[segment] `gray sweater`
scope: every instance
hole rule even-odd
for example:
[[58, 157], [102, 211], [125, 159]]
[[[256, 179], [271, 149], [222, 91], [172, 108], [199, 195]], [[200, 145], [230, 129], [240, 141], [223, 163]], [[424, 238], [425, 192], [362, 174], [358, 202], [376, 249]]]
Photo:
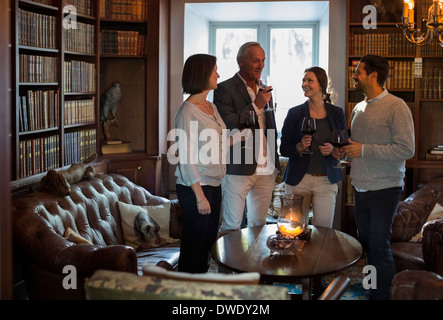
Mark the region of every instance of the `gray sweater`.
[[351, 115], [351, 140], [359, 142], [364, 144], [363, 157], [351, 159], [351, 179], [354, 187], [366, 190], [377, 190], [399, 186], [404, 187], [405, 161], [413, 157], [415, 149], [414, 126], [411, 111], [403, 100], [385, 91], [373, 100], [365, 100], [356, 105]]

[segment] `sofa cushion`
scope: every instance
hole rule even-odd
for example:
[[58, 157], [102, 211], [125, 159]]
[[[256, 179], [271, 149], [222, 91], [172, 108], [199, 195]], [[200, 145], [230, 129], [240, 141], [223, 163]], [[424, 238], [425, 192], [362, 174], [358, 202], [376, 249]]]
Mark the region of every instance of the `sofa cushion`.
[[87, 244], [92, 245], [93, 243], [86, 239], [69, 227], [68, 227], [65, 232], [64, 235], [65, 238], [70, 241], [75, 243], [76, 244]]
[[147, 249], [161, 246], [167, 243], [171, 243], [177, 241], [169, 236], [170, 204], [170, 202], [155, 206], [141, 206], [133, 205], [118, 201], [118, 206], [121, 218], [121, 225], [125, 242], [125, 244], [130, 246], [137, 250]]

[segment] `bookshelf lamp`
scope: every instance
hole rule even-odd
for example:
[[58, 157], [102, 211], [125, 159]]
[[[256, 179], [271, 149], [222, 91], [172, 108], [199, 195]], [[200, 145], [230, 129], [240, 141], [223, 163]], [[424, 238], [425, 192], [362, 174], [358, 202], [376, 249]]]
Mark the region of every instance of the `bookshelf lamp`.
[[437, 37], [439, 43], [443, 48], [443, 0], [433, 0], [433, 4], [428, 8], [428, 18], [423, 20], [426, 24], [427, 29], [425, 33], [418, 29], [414, 28], [415, 23], [414, 20], [414, 0], [404, 0], [403, 9], [402, 24], [396, 26], [403, 29], [403, 33], [407, 40], [419, 46], [424, 46], [433, 40], [433, 36]]

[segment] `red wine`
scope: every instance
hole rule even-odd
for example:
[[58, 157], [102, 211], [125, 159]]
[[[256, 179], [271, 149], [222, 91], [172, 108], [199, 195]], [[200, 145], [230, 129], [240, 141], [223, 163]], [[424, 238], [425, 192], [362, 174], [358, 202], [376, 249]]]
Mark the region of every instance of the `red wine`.
[[348, 144], [349, 143], [342, 143], [332, 142], [331, 144], [336, 147], [340, 148]]
[[316, 131], [316, 129], [311, 129], [307, 130], [302, 130], [302, 133], [305, 135], [311, 135], [315, 133]]

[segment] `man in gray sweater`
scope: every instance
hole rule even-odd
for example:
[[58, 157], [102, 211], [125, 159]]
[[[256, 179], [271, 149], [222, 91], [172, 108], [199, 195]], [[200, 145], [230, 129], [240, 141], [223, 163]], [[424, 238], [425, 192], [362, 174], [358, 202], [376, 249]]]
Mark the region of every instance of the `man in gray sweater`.
[[390, 239], [393, 217], [397, 209], [404, 185], [405, 161], [413, 156], [415, 151], [414, 128], [411, 111], [403, 100], [389, 93], [383, 86], [389, 74], [389, 64], [384, 58], [373, 55], [366, 55], [361, 59], [353, 76], [356, 90], [361, 91], [365, 96], [364, 100], [356, 105], [351, 115], [351, 133], [350, 144], [342, 148], [342, 152], [352, 159], [350, 172], [355, 198], [355, 215], [359, 239], [366, 253], [366, 264], [376, 266], [377, 284], [371, 283], [370, 299], [389, 299], [391, 282], [395, 274], [395, 266], [390, 247]]

